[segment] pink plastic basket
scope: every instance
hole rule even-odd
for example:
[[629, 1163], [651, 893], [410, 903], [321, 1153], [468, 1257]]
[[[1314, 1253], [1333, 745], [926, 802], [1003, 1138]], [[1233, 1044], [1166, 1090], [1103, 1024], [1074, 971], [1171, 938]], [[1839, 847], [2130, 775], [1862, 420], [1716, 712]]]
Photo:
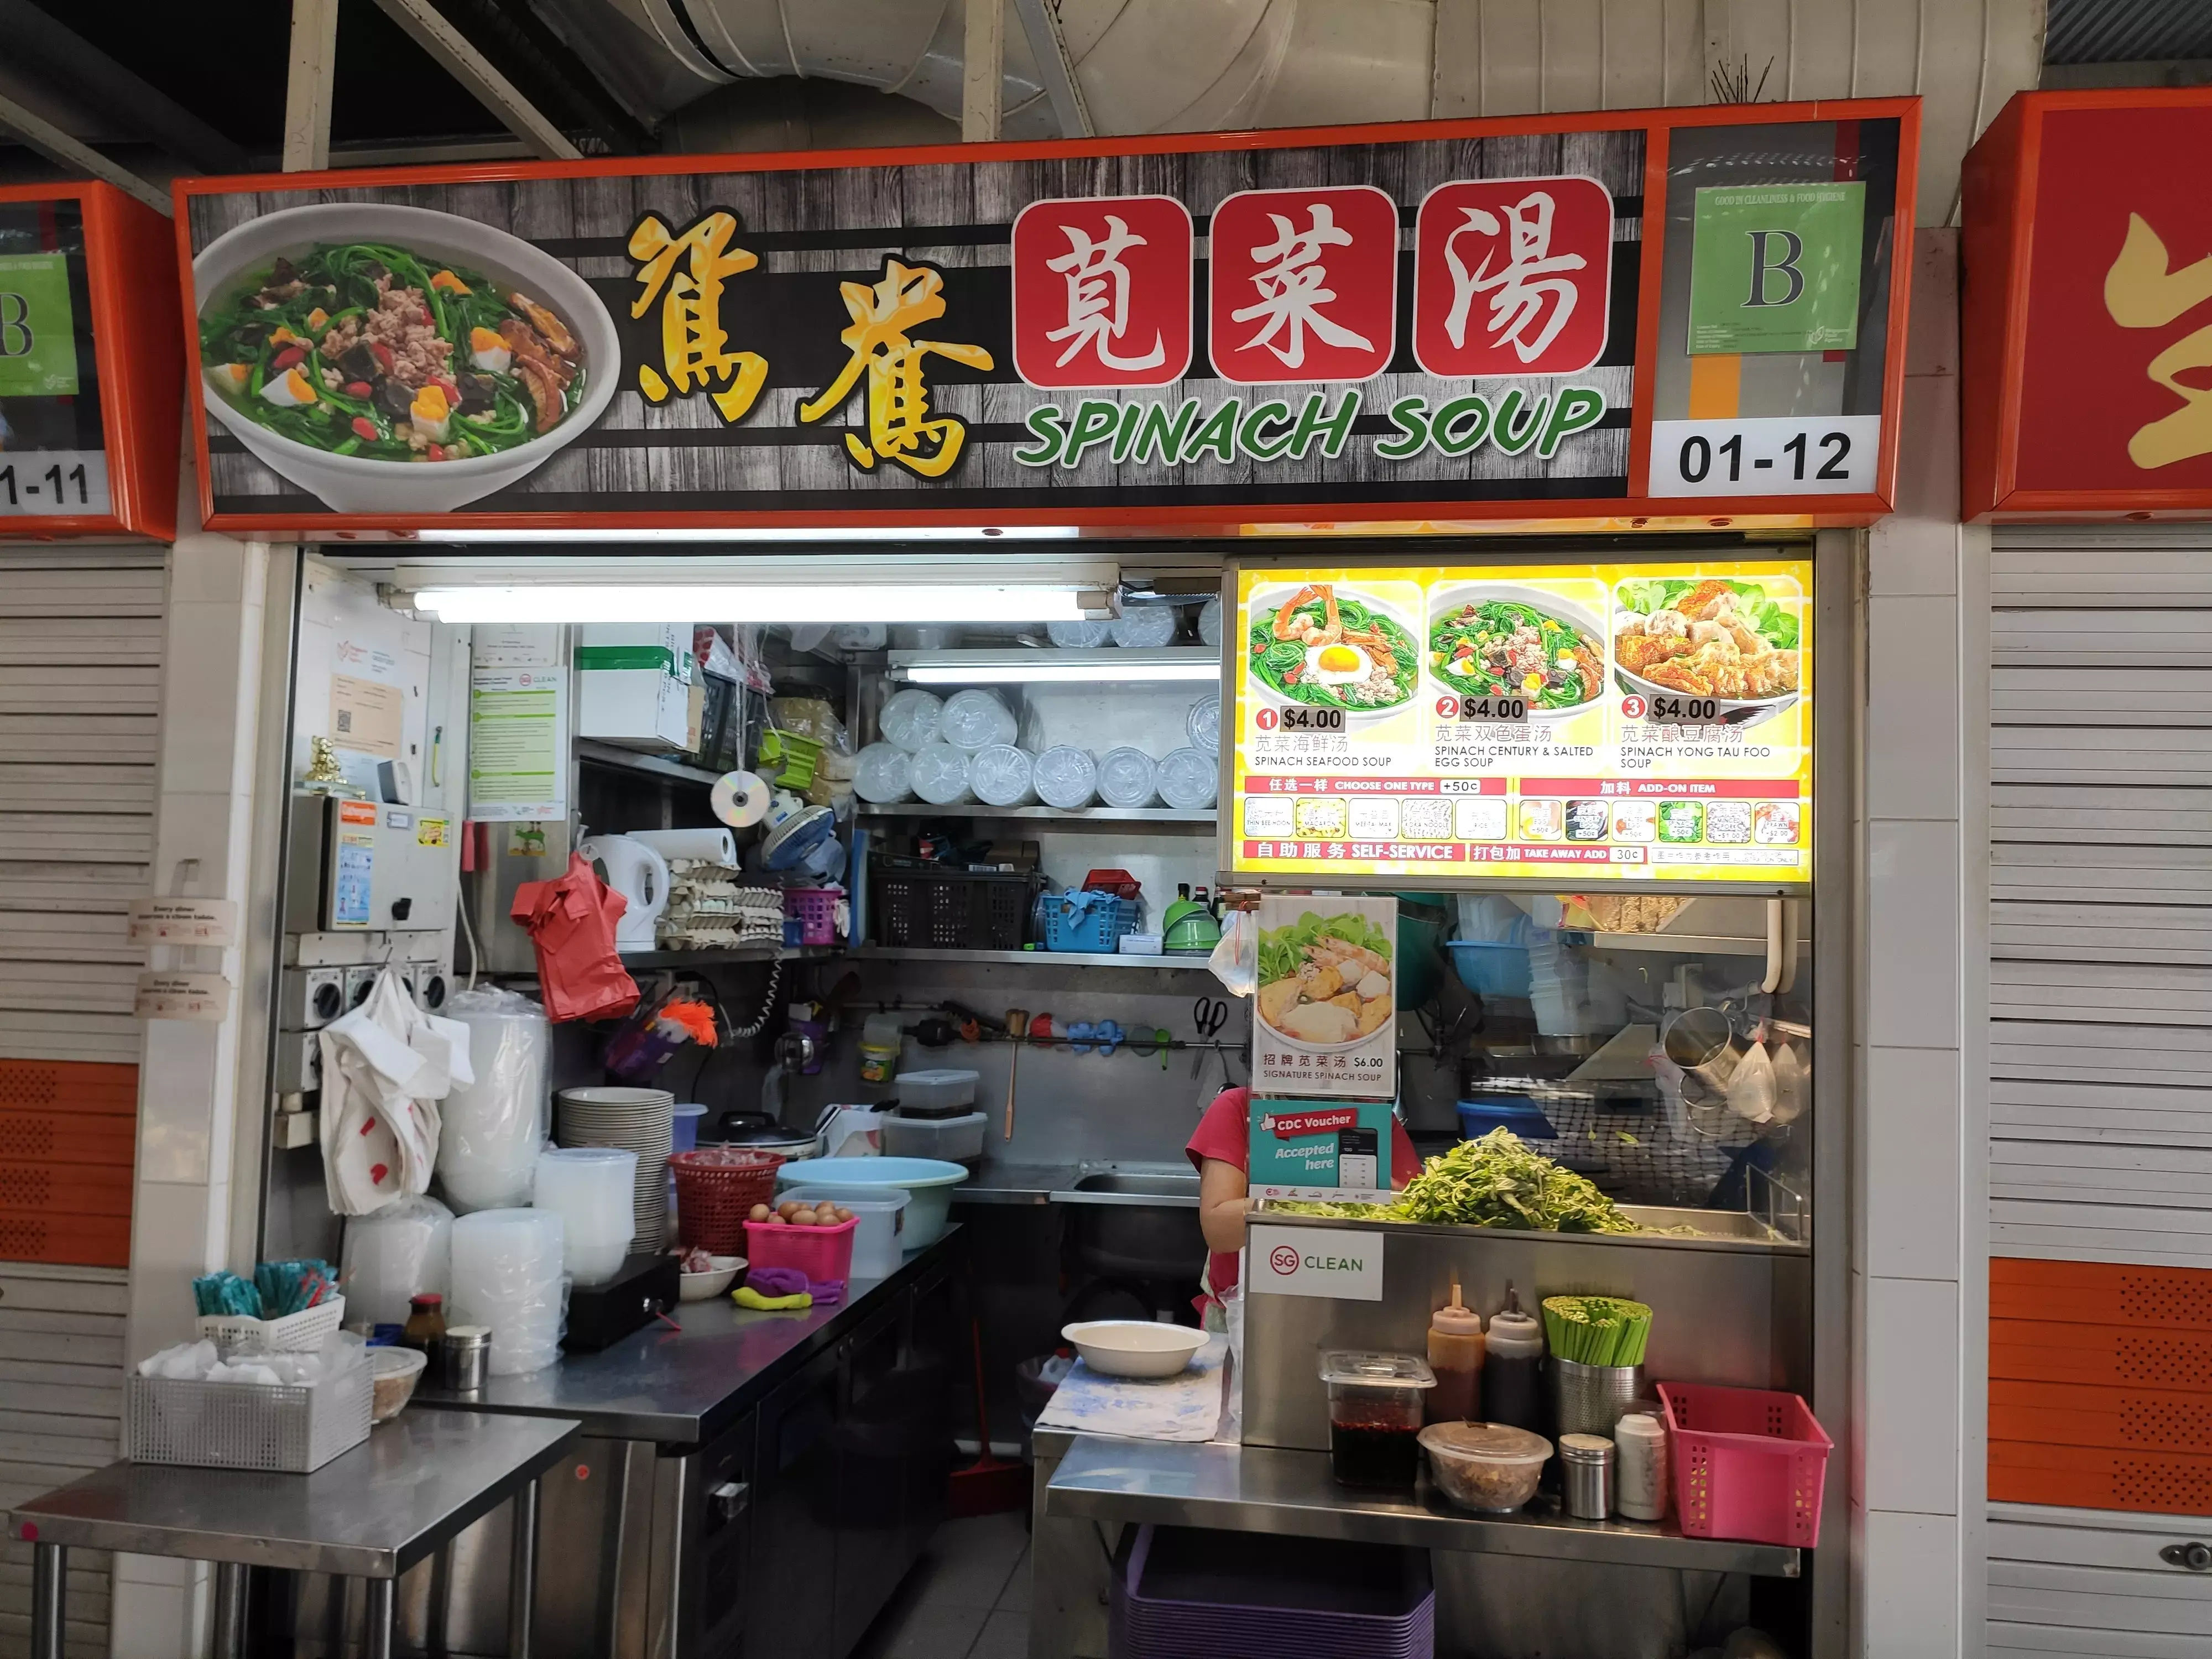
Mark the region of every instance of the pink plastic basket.
[[842, 1281], [849, 1278], [854, 1233], [859, 1224], [858, 1218], [830, 1227], [790, 1225], [776, 1222], [746, 1221], [748, 1271], [766, 1267], [788, 1267], [803, 1272], [811, 1282]]
[[1790, 1393], [1662, 1382], [1658, 1390], [1667, 1416], [1680, 1530], [1688, 1536], [1737, 1540], [1810, 1548], [1818, 1541], [1826, 1462], [1833, 1444], [1802, 1398]]
[[799, 945], [827, 945], [835, 942], [835, 919], [836, 902], [845, 895], [836, 889], [793, 888], [783, 890], [784, 915], [799, 922]]

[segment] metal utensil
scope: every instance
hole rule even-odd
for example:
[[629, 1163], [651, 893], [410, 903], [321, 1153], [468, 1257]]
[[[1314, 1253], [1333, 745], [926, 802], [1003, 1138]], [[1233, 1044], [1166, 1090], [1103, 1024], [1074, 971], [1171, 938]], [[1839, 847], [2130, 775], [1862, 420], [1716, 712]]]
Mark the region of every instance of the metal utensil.
[[[1226, 1025], [1230, 1012], [1224, 1000], [1200, 997], [1194, 1004], [1194, 1018], [1200, 1043], [1210, 1043]], [[1199, 1078], [1209, 1049], [1194, 1043], [1195, 1049], [1192, 1074], [1194, 1079]]]
[[1008, 1010], [1006, 1018], [1006, 1032], [1012, 1045], [1004, 1114], [1003, 1139], [1011, 1141], [1014, 1130], [1016, 1082], [1021, 1044], [1028, 1029], [1030, 1019], [1027, 1011], [1017, 1008]]

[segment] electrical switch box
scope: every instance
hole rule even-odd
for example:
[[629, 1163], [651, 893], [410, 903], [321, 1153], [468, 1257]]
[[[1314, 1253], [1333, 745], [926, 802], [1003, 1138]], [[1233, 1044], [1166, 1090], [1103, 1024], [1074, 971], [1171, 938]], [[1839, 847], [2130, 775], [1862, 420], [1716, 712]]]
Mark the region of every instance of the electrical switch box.
[[286, 1031], [278, 1033], [271, 1089], [279, 1095], [298, 1095], [315, 1092], [321, 1087], [319, 1034], [304, 1031]]
[[459, 824], [450, 817], [410, 806], [302, 794], [294, 799], [285, 921], [286, 932], [443, 932], [454, 923], [459, 855]]
[[280, 984], [279, 1030], [289, 1031], [318, 1030], [346, 1011], [344, 970], [335, 966], [285, 969]]

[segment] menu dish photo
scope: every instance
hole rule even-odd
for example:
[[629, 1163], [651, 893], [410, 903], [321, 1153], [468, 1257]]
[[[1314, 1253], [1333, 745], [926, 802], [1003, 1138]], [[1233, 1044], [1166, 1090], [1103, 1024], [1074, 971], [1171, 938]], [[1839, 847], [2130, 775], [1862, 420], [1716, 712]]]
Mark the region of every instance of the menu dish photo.
[[1433, 681], [1463, 697], [1522, 700], [1531, 720], [1552, 720], [1579, 713], [1593, 706], [1605, 691], [1603, 630], [1597, 617], [1570, 599], [1540, 589], [1511, 585], [1439, 588], [1432, 593], [1429, 626], [1429, 670]]
[[1617, 586], [1614, 648], [1619, 684], [1632, 696], [1684, 696], [1716, 701], [1718, 722], [1754, 724], [1795, 701], [1801, 690], [1800, 620], [1796, 611], [1759, 581], [1674, 577], [1626, 580]]
[[1418, 645], [1406, 623], [1371, 597], [1324, 582], [1286, 587], [1255, 605], [1249, 639], [1251, 676], [1281, 703], [1340, 710], [1354, 716], [1393, 714], [1412, 700], [1418, 677]]
[[1395, 1093], [1395, 902], [1391, 899], [1269, 897], [1260, 904], [1255, 1006], [1258, 1019], [1254, 1091], [1387, 1098]]

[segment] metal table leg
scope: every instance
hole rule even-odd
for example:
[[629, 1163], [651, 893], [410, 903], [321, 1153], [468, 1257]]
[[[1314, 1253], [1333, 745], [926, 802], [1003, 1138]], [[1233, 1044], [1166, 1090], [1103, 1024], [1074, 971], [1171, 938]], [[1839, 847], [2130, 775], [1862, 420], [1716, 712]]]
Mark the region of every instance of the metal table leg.
[[40, 1541], [34, 1547], [33, 1595], [32, 1659], [64, 1659], [64, 1610], [67, 1553], [65, 1547]]
[[246, 1609], [248, 1568], [240, 1563], [217, 1563], [216, 1573], [212, 1652], [216, 1659], [243, 1659], [245, 1651]]
[[509, 1659], [530, 1659], [532, 1644], [532, 1626], [539, 1495], [538, 1482], [533, 1479], [520, 1487], [513, 1500], [510, 1579], [507, 1614]]
[[364, 1650], [366, 1659], [393, 1659], [396, 1608], [396, 1580], [390, 1578], [373, 1578], [366, 1580]]

